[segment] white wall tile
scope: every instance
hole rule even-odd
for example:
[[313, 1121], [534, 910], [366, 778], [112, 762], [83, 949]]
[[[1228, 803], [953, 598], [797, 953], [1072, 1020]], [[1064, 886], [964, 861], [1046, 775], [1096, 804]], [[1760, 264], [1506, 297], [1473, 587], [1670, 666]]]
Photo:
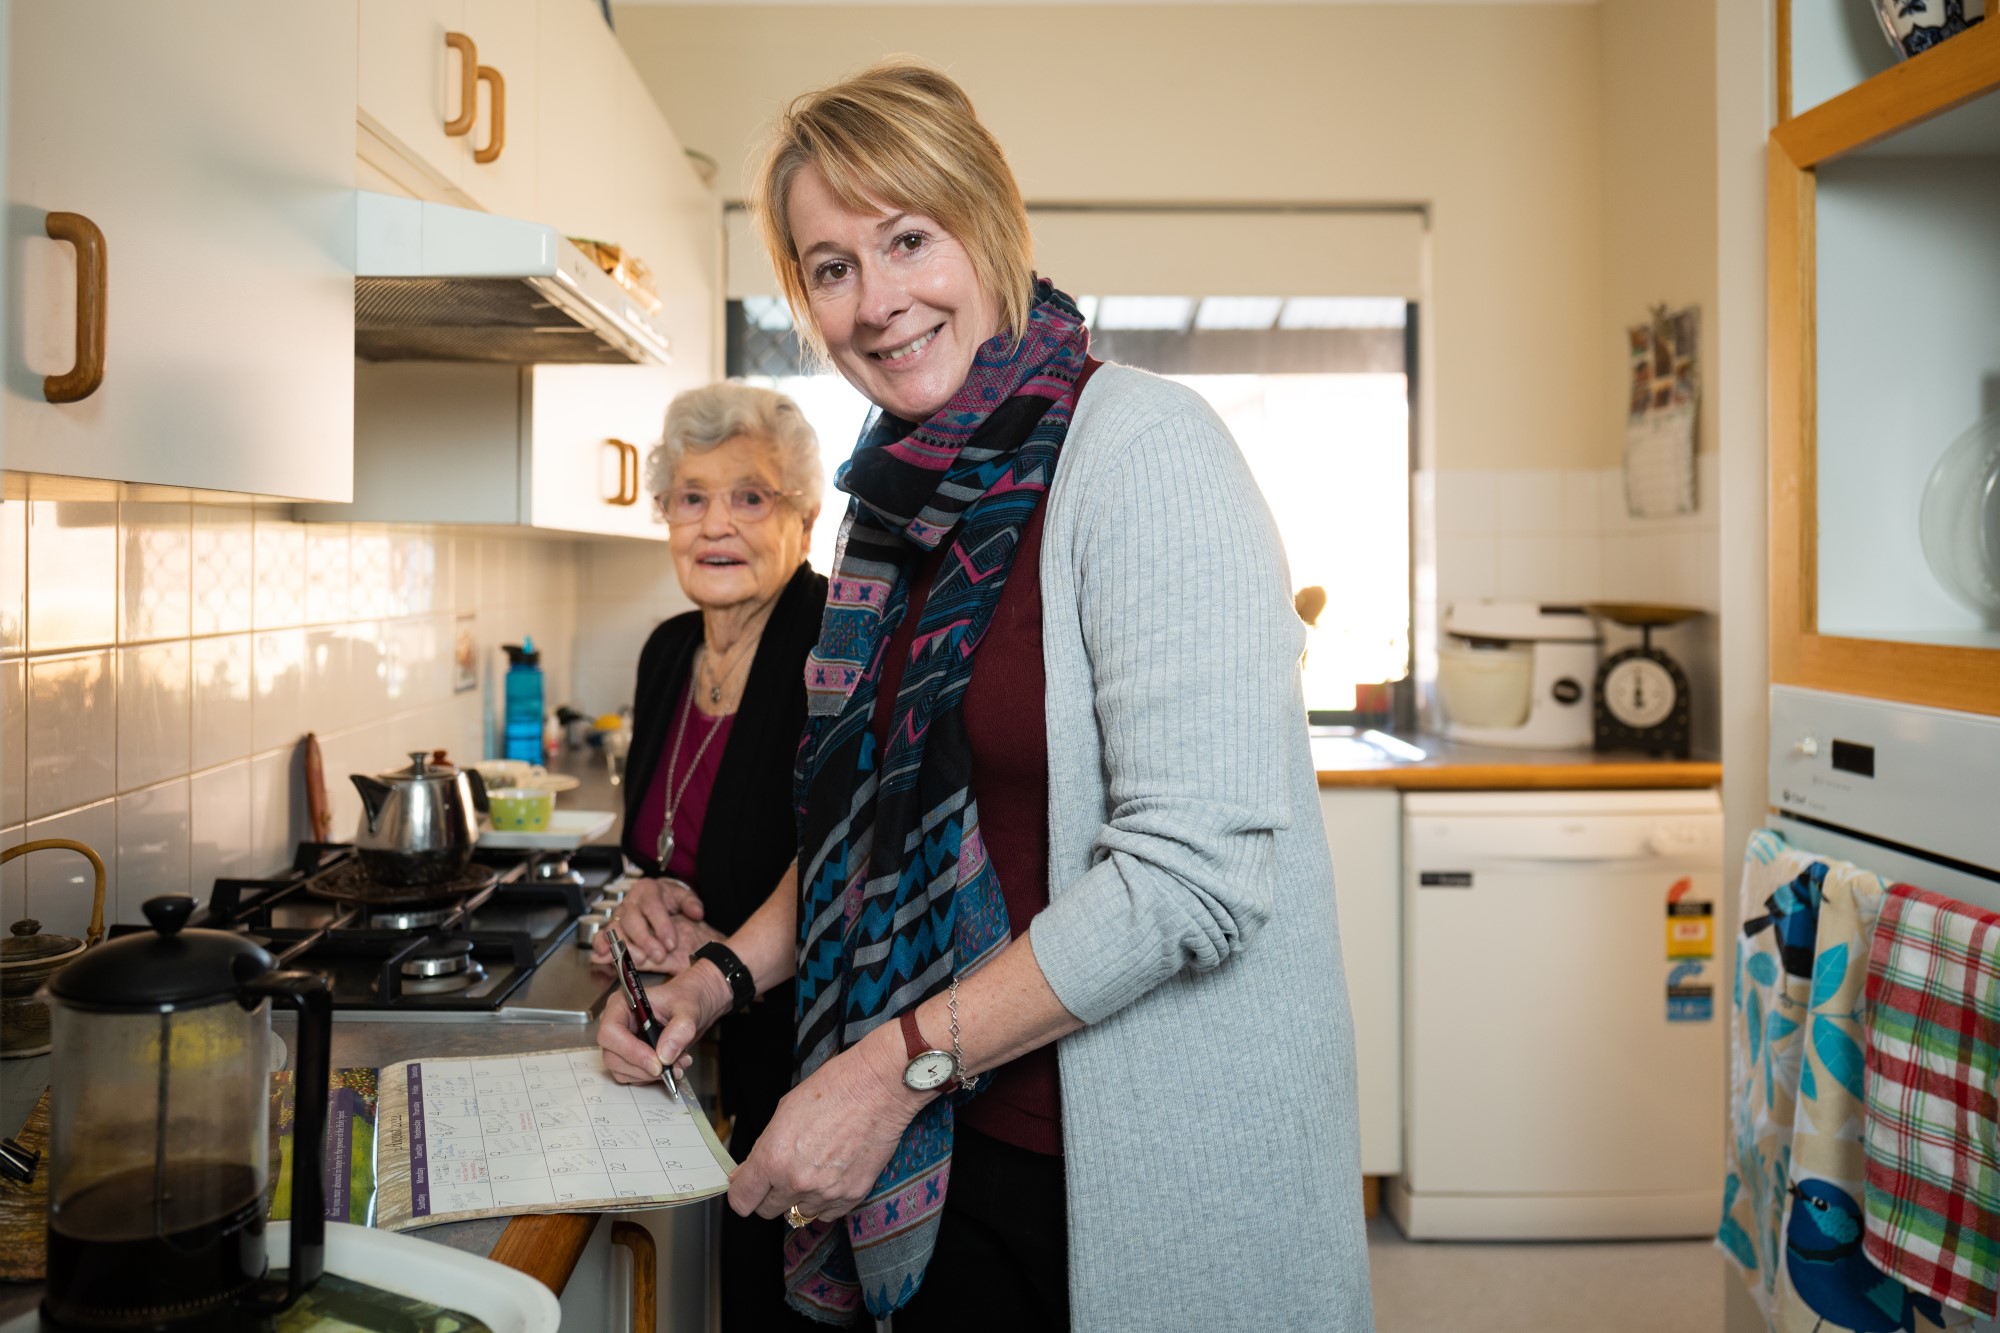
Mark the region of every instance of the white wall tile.
[[122, 792], [149, 786], [189, 771], [191, 723], [191, 645], [186, 639], [119, 649], [118, 657], [117, 696], [117, 786]]
[[1504, 598], [1537, 602], [1558, 600], [1563, 594], [1558, 590], [1563, 578], [1560, 548], [1561, 537], [1554, 535], [1515, 535], [1498, 538], [1497, 594]]
[[192, 672], [192, 728], [190, 768], [197, 771], [233, 760], [247, 758], [252, 749], [252, 635], [246, 633], [194, 640], [191, 646]]
[[[26, 901], [26, 856], [0, 866], [0, 927], [8, 927], [28, 916]], [[11, 848], [26, 840], [21, 825], [0, 826], [0, 848]]]
[[305, 624], [322, 625], [344, 622], [349, 616], [351, 581], [351, 539], [347, 524], [305, 524]]
[[[92, 914], [96, 879], [90, 863], [78, 853], [53, 848], [26, 856], [25, 907], [27, 914], [40, 921], [44, 932], [84, 937]], [[23, 829], [23, 841], [51, 838], [71, 839], [91, 847], [105, 863], [107, 880], [105, 910], [107, 925], [111, 919], [116, 899], [116, 801], [106, 800], [29, 824]]]
[[307, 630], [305, 636], [304, 671], [301, 708], [304, 729], [322, 736], [354, 724], [350, 667], [350, 641], [343, 626], [326, 626]]
[[1602, 532], [1629, 532], [1637, 521], [1629, 514], [1623, 468], [1611, 468], [1599, 472], [1600, 502], [1599, 527]]
[[115, 640], [117, 619], [117, 503], [111, 502], [30, 499], [28, 507], [28, 648], [35, 653], [108, 644]]
[[192, 632], [197, 635], [246, 631], [252, 628], [255, 598], [253, 509], [248, 505], [196, 505], [192, 515]]
[[107, 651], [29, 660], [27, 677], [28, 719], [26, 763], [26, 813], [31, 820], [104, 799], [115, 792], [115, 691], [112, 653]]
[[1497, 473], [1496, 528], [1500, 535], [1552, 538], [1560, 534], [1564, 518], [1563, 473], [1558, 469], [1514, 469]]
[[1698, 454], [1696, 459], [1697, 481], [1697, 511], [1708, 525], [1719, 526], [1720, 468], [1719, 453]]
[[[122, 795], [117, 802], [117, 871], [118, 899], [113, 920], [129, 922], [143, 920], [142, 904], [153, 896], [190, 893], [190, 780], [183, 778]], [[196, 896], [205, 898], [207, 885]]]
[[27, 736], [26, 661], [17, 659], [0, 663], [0, 825], [18, 825], [25, 817], [25, 785]]
[[120, 641], [129, 643], [186, 638], [190, 632], [192, 592], [192, 506], [185, 502], [126, 502], [120, 506], [119, 561]]
[[438, 608], [440, 601], [439, 575], [437, 555], [438, 542], [427, 529], [398, 528], [390, 530], [392, 583], [395, 595], [389, 613], [397, 616], [426, 614]]
[[306, 634], [301, 628], [256, 634], [253, 647], [252, 699], [252, 753], [296, 742], [307, 728], [304, 705], [305, 655]]
[[1566, 601], [1587, 601], [1600, 596], [1603, 554], [1600, 538], [1594, 533], [1576, 535], [1567, 534], [1559, 539], [1559, 564], [1558, 595]]
[[1441, 608], [1457, 602], [1498, 596], [1498, 537], [1441, 534], [1438, 540], [1438, 601]]
[[217, 877], [268, 873], [275, 868], [256, 865], [250, 841], [251, 819], [250, 762], [240, 761], [193, 775], [190, 780], [190, 880], [200, 898]]
[[0, 656], [12, 656], [26, 651], [27, 558], [28, 504], [24, 498], [0, 501]]
[[378, 622], [362, 621], [345, 626], [343, 632], [349, 643], [346, 714], [349, 726], [373, 723], [385, 715], [391, 707], [388, 689], [389, 664], [384, 628]]
[[269, 868], [252, 872], [261, 874], [289, 862], [298, 842], [308, 835], [309, 827], [303, 788], [303, 747], [291, 746], [255, 757], [250, 764], [250, 818], [249, 845], [256, 866]]
[[1599, 471], [1594, 469], [1569, 469], [1561, 472], [1562, 504], [1562, 535], [1576, 537], [1596, 534], [1601, 527]]
[[1490, 470], [1439, 470], [1436, 475], [1438, 531], [1441, 537], [1465, 537], [1488, 536], [1498, 533], [1498, 473]]
[[292, 628], [304, 624], [306, 595], [306, 543], [304, 525], [291, 520], [285, 508], [259, 505], [254, 511], [254, 627], [259, 630]]

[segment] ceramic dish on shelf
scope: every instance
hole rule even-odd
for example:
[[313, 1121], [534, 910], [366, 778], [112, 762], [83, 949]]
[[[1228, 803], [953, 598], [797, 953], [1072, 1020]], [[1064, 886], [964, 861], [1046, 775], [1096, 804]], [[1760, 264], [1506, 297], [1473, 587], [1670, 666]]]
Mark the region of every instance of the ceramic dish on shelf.
[[501, 758], [486, 758], [469, 766], [480, 772], [482, 778], [489, 786], [525, 788], [535, 788], [560, 794], [578, 788], [581, 779], [572, 774], [548, 772], [542, 765], [526, 761]]
[[524, 831], [484, 830], [480, 835], [478, 845], [483, 848], [507, 850], [573, 850], [585, 842], [592, 841], [609, 831], [618, 817], [614, 812], [558, 809], [553, 812], [545, 830], [532, 832]]
[[[326, 1223], [324, 1271], [394, 1297], [440, 1306], [480, 1320], [496, 1333], [558, 1333], [562, 1311], [554, 1294], [534, 1278], [485, 1258], [422, 1239], [339, 1222]], [[275, 1256], [289, 1253], [289, 1221], [270, 1222], [266, 1234], [266, 1251]]]
[[1944, 451], [1926, 483], [1920, 506], [1919, 529], [1924, 554], [1932, 572], [1947, 592], [1967, 607], [1988, 617], [2000, 617], [2000, 412], [1977, 422]]
[[1874, 7], [1886, 34], [1901, 59], [1916, 55], [1982, 22], [1989, 0], [1874, 0]]

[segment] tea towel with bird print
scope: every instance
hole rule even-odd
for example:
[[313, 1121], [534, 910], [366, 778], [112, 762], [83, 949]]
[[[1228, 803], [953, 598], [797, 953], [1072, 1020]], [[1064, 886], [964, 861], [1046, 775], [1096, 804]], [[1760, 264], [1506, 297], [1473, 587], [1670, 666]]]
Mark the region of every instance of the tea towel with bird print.
[[1868, 977], [1869, 1025], [1867, 1036], [1866, 1252], [1871, 1259], [1913, 1286], [1973, 1315], [1991, 1316], [2000, 1311], [2000, 915], [1902, 883], [1892, 888], [1876, 932]]
[[1719, 1246], [1736, 1262], [1774, 1333], [1925, 1333], [1943, 1326], [1937, 1302], [1913, 1296], [1869, 1262], [1861, 1248], [1863, 1061], [1861, 1041], [1869, 942], [1886, 884], [1879, 876], [1842, 862], [1831, 862], [1793, 849], [1775, 831], [1753, 835], [1746, 853], [1732, 1038], [1732, 1119]]

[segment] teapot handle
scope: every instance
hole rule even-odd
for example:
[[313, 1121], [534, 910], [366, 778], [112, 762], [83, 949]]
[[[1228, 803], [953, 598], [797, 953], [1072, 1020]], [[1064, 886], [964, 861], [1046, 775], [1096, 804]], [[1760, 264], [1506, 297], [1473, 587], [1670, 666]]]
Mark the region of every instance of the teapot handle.
[[490, 810], [489, 794], [482, 774], [477, 768], [468, 767], [462, 771], [468, 780], [473, 807], [479, 814], [487, 814]]
[[325, 1141], [328, 1104], [331, 1022], [331, 998], [324, 979], [313, 972], [271, 972], [243, 984], [244, 998], [268, 997], [274, 1005], [298, 1011], [297, 1043], [294, 1055], [295, 1123], [291, 1185], [291, 1225], [288, 1281], [283, 1293], [270, 1292], [257, 1302], [262, 1309], [275, 1313], [289, 1308], [316, 1283], [323, 1269], [325, 1228]]
[[62, 849], [75, 851], [86, 857], [92, 866], [95, 879], [92, 914], [85, 938], [86, 945], [94, 945], [102, 940], [105, 934], [104, 909], [106, 890], [106, 868], [100, 855], [85, 843], [58, 837], [26, 842], [0, 852], [0, 865], [22, 855], [39, 850]]

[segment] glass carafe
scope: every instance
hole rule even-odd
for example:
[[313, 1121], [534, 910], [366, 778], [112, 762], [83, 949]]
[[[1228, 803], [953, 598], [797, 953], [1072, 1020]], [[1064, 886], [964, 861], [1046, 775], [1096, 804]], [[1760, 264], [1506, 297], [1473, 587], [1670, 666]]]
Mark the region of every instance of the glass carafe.
[[[319, 976], [278, 971], [266, 951], [240, 935], [184, 928], [195, 904], [190, 897], [160, 897], [144, 904], [153, 931], [112, 940], [63, 970], [51, 982], [53, 1047], [46, 1319], [59, 1327], [101, 1329], [257, 1328], [311, 1286], [320, 1271], [324, 1220], [322, 1165], [331, 1003]], [[273, 1001], [299, 1010], [292, 1250], [287, 1284], [267, 1283], [264, 1235], [269, 1154], [270, 1013]]]

